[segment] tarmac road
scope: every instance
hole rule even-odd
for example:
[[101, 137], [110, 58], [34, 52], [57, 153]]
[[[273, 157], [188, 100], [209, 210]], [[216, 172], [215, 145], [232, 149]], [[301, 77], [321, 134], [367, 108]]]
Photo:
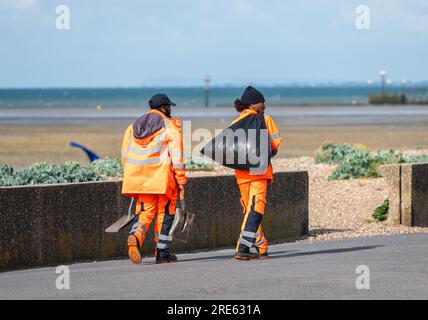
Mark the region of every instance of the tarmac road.
[[[178, 264], [155, 265], [153, 258], [144, 259], [142, 265], [136, 266], [125, 260], [68, 265], [70, 272], [70, 290], [57, 290], [56, 285], [57, 274], [55, 268], [46, 268], [0, 273], [0, 299], [184, 299], [381, 299], [428, 299], [428, 234], [364, 238], [271, 245], [270, 250], [270, 259], [257, 261], [237, 261], [232, 259], [233, 250], [226, 250], [180, 255]], [[370, 273], [369, 281], [370, 289], [357, 290], [356, 281], [360, 274], [356, 273], [357, 266], [368, 266]]]

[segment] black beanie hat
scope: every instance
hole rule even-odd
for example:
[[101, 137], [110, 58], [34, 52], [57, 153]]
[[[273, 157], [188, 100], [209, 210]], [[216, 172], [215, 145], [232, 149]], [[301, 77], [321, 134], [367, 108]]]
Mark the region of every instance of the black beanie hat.
[[240, 99], [242, 103], [247, 105], [254, 104], [262, 102], [265, 102], [265, 98], [264, 98], [263, 94], [253, 87], [252, 86], [248, 86], [245, 90]]

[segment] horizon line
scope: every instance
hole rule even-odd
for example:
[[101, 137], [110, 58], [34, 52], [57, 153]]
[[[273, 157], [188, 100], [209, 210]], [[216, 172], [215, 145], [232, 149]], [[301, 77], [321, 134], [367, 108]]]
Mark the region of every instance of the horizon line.
[[[170, 89], [205, 89], [205, 85], [163, 85], [165, 86], [155, 85], [150, 86], [146, 85], [142, 85], [140, 86], [65, 86], [24, 86], [0, 87], [0, 90], [61, 90], [66, 89], [70, 90], [103, 89], [163, 89], [161, 88]], [[335, 87], [372, 87], [380, 86], [381, 82], [379, 81], [373, 81], [371, 85], [364, 81], [355, 81], [333, 82], [299, 82], [284, 84], [252, 84], [261, 88], [288, 88]], [[244, 84], [240, 85], [236, 84], [215, 84], [210, 86], [211, 89], [220, 88], [243, 88], [249, 84]], [[428, 80], [418, 81], [410, 81], [409, 79], [405, 86], [410, 87], [420, 85], [428, 85]], [[404, 84], [396, 82], [386, 86], [390, 87], [402, 87]]]

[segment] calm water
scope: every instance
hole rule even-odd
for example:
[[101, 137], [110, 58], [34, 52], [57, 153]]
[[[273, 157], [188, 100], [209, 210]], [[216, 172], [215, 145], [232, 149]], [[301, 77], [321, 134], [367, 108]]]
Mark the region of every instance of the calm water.
[[[93, 109], [96, 105], [100, 105], [104, 108], [136, 108], [145, 107], [150, 97], [157, 92], [167, 93], [173, 101], [177, 103], [178, 107], [204, 107], [204, 88], [135, 88], [131, 89], [121, 88], [119, 89], [0, 89], [0, 109], [23, 108], [72, 108]], [[269, 106], [282, 105], [333, 104], [351, 104], [355, 102], [359, 104], [367, 104], [369, 94], [379, 90], [362, 86], [354, 87], [258, 87], [265, 95]], [[242, 93], [243, 87], [215, 87], [210, 89], [210, 106], [229, 106], [233, 104], [234, 99]], [[388, 91], [400, 92], [402, 88], [394, 87]]]

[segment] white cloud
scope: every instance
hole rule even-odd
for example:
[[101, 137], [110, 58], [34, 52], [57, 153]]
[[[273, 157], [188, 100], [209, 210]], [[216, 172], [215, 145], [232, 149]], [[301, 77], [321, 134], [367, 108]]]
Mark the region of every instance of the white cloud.
[[17, 7], [23, 9], [27, 9], [36, 6], [38, 4], [38, 0], [16, 0], [16, 3]]
[[25, 10], [33, 8], [37, 6], [38, 4], [38, 0], [4, 0], [0, 1], [0, 10]]
[[42, 3], [38, 0], [0, 0], [0, 31], [7, 32], [28, 32], [29, 28], [33, 30], [42, 22], [43, 15], [45, 15], [42, 9]]

